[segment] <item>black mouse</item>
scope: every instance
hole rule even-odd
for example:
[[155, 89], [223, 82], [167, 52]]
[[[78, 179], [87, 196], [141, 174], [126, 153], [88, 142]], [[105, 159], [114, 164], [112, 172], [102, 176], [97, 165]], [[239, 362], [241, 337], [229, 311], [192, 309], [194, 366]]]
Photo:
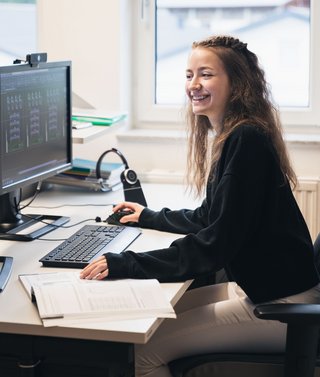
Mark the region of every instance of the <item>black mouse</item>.
[[133, 222], [121, 223], [120, 220], [123, 217], [134, 213], [134, 211], [126, 210], [121, 210], [119, 211], [118, 211], [109, 215], [107, 219], [105, 220], [108, 224], [112, 225], [127, 226], [137, 226], [137, 223]]

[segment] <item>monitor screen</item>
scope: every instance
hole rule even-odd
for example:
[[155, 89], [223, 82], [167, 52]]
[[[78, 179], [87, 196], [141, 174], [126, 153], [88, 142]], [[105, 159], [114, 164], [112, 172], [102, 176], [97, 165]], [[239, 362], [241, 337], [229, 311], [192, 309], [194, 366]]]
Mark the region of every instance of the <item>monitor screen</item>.
[[16, 198], [22, 188], [31, 184], [45, 179], [71, 167], [72, 161], [71, 90], [71, 62], [53, 62], [49, 63], [41, 63], [36, 66], [25, 64], [0, 67], [0, 196], [2, 207], [0, 218], [0, 233], [12, 233], [25, 222], [22, 218], [17, 207]]

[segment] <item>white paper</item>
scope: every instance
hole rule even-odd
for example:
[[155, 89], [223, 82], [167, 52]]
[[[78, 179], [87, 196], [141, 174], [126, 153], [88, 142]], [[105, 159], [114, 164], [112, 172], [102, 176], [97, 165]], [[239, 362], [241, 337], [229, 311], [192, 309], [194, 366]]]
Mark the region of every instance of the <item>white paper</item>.
[[58, 272], [30, 275], [21, 275], [20, 279], [27, 291], [31, 292], [31, 286], [35, 295], [40, 316], [44, 321], [44, 325], [51, 326], [84, 319], [111, 320], [156, 317], [164, 317], [175, 318], [176, 316], [173, 308], [166, 296], [159, 282], [154, 279], [141, 280], [131, 279], [98, 281], [94, 280], [80, 280], [78, 272]]

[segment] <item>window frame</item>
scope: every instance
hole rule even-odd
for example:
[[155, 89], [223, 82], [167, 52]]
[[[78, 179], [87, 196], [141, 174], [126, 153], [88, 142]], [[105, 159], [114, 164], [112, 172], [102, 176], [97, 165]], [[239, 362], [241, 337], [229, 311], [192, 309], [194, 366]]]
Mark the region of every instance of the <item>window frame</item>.
[[[146, 128], [179, 129], [184, 126], [183, 109], [178, 106], [172, 105], [157, 105], [153, 103], [155, 87], [155, 0], [132, 0], [132, 45], [133, 73], [132, 92], [131, 96], [132, 100], [132, 120], [134, 128]], [[320, 50], [315, 47], [320, 45], [320, 2], [315, 0], [311, 0], [310, 7], [310, 53], [309, 106], [304, 108], [281, 108], [280, 113], [281, 119], [285, 130], [300, 133], [320, 131], [320, 73], [317, 74], [317, 69], [320, 65]]]

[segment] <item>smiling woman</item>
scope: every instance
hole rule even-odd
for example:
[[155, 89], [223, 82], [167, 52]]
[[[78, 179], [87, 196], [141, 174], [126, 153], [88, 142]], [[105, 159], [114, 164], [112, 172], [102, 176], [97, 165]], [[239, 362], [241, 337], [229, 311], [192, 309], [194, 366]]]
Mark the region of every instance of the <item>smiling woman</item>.
[[132, 210], [136, 215], [129, 216], [139, 227], [183, 234], [168, 247], [144, 252], [125, 251], [120, 254], [109, 252], [86, 267], [80, 276], [85, 279], [116, 279], [123, 278], [146, 279], [155, 278], [162, 282], [168, 282], [209, 277], [222, 269], [228, 272], [229, 282], [199, 288], [186, 293], [177, 306], [177, 320], [165, 321], [147, 344], [135, 346], [136, 377], [170, 377], [168, 363], [175, 359], [199, 353], [252, 352], [257, 350], [270, 353], [284, 351], [287, 327], [281, 322], [259, 320], [252, 314], [255, 304], [265, 302], [291, 302], [320, 303], [319, 294], [320, 289], [319, 278], [314, 263], [312, 242], [305, 222], [291, 191], [291, 184], [295, 184], [295, 176], [288, 159], [286, 146], [282, 137], [278, 112], [272, 103], [265, 79], [256, 55], [237, 39], [229, 36], [216, 36], [194, 43], [187, 65], [187, 80], [189, 139], [189, 182], [197, 192], [206, 195], [200, 206], [194, 209], [171, 210], [167, 207], [157, 211], [128, 202], [120, 203], [114, 209]]

